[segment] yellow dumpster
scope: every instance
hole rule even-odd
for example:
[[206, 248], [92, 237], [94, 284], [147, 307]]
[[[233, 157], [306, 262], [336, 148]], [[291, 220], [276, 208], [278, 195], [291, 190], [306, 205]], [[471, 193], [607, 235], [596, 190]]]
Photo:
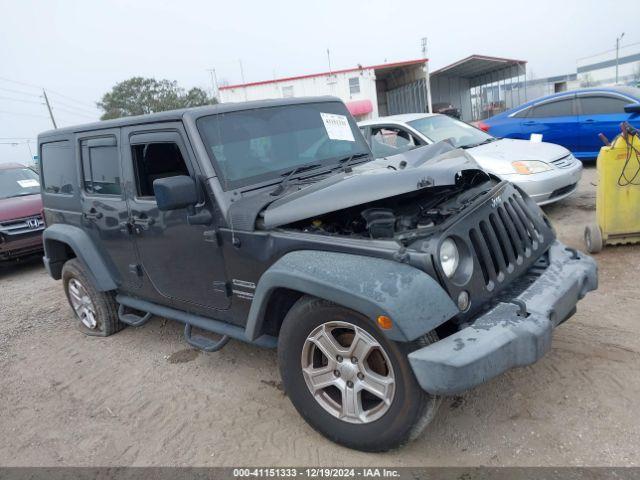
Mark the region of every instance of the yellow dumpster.
[[597, 160], [598, 183], [596, 201], [596, 212], [597, 224], [587, 226], [585, 230], [585, 241], [588, 252], [597, 253], [606, 245], [633, 243], [640, 242], [640, 132], [627, 125], [623, 125], [622, 133], [616, 137], [612, 144], [601, 148]]

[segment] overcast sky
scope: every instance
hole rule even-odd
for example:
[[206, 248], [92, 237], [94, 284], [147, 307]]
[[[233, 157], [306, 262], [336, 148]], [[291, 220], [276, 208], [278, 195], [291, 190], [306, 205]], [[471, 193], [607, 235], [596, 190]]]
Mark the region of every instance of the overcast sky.
[[576, 72], [576, 59], [614, 48], [616, 36], [625, 31], [624, 44], [640, 42], [636, 15], [616, 13], [634, 3], [589, 0], [519, 1], [464, 0], [366, 1], [204, 1], [112, 0], [58, 1], [0, 0], [0, 161], [30, 161], [28, 144], [4, 145], [9, 141], [23, 142], [52, 127], [38, 87], [47, 88], [60, 127], [98, 119], [100, 114], [94, 103], [117, 82], [136, 75], [176, 80], [186, 88], [194, 86], [212, 89], [208, 69], [215, 68], [219, 79], [238, 84], [241, 80], [239, 61], [243, 64], [246, 82], [327, 70], [326, 48], [330, 49], [333, 69], [420, 58], [420, 37], [428, 36], [432, 70], [474, 53], [528, 60], [528, 70], [539, 77]]

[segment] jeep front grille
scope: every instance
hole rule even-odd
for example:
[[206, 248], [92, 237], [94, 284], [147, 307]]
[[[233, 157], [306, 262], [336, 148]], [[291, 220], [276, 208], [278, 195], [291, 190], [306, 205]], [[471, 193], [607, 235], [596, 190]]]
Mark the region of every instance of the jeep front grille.
[[497, 203], [489, 214], [478, 220], [468, 231], [469, 239], [480, 267], [487, 290], [492, 291], [497, 284], [502, 283], [507, 276], [515, 271], [531, 257], [536, 258], [542, 253], [543, 236], [532, 214], [522, 198], [518, 193], [512, 191], [510, 195], [504, 194], [501, 202]]

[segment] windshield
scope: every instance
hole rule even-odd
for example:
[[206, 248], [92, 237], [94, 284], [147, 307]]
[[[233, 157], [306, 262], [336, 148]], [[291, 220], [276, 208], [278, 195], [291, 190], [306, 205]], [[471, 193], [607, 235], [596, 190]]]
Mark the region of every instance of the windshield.
[[322, 103], [296, 104], [231, 112], [203, 117], [197, 121], [198, 128], [210, 156], [226, 190], [273, 179], [280, 179], [282, 174], [308, 164], [331, 165], [349, 156], [362, 154], [369, 155], [370, 151], [355, 122], [341, 102], [324, 102]]
[[407, 122], [410, 126], [434, 142], [450, 139], [454, 147], [458, 148], [462, 148], [483, 143], [494, 140], [494, 137], [468, 124], [445, 115], [430, 116]]
[[40, 194], [40, 188], [39, 177], [33, 170], [26, 168], [0, 169], [0, 199], [36, 194]]

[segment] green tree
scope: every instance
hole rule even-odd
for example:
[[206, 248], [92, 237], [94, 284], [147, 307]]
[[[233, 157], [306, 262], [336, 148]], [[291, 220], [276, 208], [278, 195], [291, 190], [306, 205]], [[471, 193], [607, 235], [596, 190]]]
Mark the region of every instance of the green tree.
[[108, 92], [104, 94], [100, 102], [96, 105], [103, 110], [102, 120], [112, 119], [126, 116], [139, 115], [175, 109], [213, 104], [218, 103], [216, 98], [210, 96], [202, 89], [195, 87], [186, 92], [183, 88], [179, 87], [176, 81], [165, 80], [157, 80], [152, 78], [134, 77], [117, 84]]

